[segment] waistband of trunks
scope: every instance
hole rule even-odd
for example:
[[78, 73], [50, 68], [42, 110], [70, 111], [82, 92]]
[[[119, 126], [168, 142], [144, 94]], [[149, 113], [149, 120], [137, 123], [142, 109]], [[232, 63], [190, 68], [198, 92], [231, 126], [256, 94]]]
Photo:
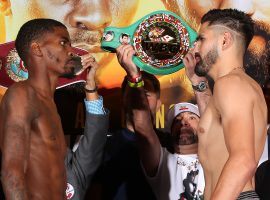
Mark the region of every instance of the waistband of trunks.
[[259, 197], [255, 191], [247, 191], [240, 193], [239, 198], [238, 196], [237, 200], [260, 200]]

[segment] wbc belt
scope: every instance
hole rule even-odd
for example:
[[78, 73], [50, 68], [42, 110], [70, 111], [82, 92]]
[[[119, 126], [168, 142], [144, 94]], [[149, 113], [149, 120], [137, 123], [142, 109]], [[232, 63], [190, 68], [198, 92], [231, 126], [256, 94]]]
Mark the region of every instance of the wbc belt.
[[[0, 44], [0, 86], [6, 88], [7, 88], [16, 82], [23, 81], [27, 79], [28, 79], [28, 72], [23, 62], [20, 58], [15, 47], [15, 43], [13, 40], [12, 42], [4, 43], [5, 44]], [[78, 75], [73, 78], [66, 78], [60, 77], [58, 80], [57, 89], [79, 82], [85, 82], [86, 71], [84, 71], [84, 72]], [[73, 47], [73, 51], [76, 55], [81, 56], [86, 54], [89, 53], [85, 50]]]
[[145, 16], [130, 26], [122, 28], [112, 27], [106, 27], [101, 41], [101, 46], [105, 51], [114, 52], [116, 48], [122, 44], [129, 44], [133, 45], [136, 53], [132, 61], [141, 69], [149, 73], [157, 75], [163, 75], [175, 72], [184, 67], [182, 61], [189, 49], [196, 39], [197, 35], [195, 31], [179, 16], [169, 11], [155, 11]]

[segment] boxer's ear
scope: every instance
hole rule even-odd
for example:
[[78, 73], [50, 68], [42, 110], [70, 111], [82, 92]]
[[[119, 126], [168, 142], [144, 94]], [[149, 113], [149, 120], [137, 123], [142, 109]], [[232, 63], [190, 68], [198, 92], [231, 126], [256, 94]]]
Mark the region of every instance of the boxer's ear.
[[32, 44], [31, 42], [30, 49], [31, 53], [39, 57], [41, 57], [43, 55], [39, 45], [37, 42], [33, 42]]
[[8, 16], [12, 15], [11, 6], [10, 0], [0, 0], [0, 13], [4, 16]]
[[222, 49], [222, 50], [226, 50], [227, 48], [231, 47], [234, 41], [233, 35], [229, 32], [224, 32], [223, 34]]

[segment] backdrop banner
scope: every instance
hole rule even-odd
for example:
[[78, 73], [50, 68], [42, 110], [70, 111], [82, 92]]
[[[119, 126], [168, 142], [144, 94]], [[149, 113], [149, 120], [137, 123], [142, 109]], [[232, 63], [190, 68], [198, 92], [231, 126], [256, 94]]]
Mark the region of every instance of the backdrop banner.
[[[84, 1], [34, 0], [23, 1], [19, 0], [5, 0], [0, 2], [0, 102], [8, 87], [15, 82], [26, 80], [28, 76], [27, 69], [20, 60], [14, 48], [14, 41], [19, 29], [26, 21], [36, 18], [49, 18], [57, 20], [65, 24], [70, 35], [72, 46], [77, 49], [79, 56], [88, 53], [93, 55], [100, 66], [97, 72], [97, 80], [99, 92], [104, 98], [105, 107], [110, 110], [110, 129], [118, 129], [122, 124], [122, 106], [121, 85], [125, 72], [118, 63], [114, 50], [118, 45], [126, 43], [133, 45], [136, 51], [134, 62], [143, 70], [156, 75], [161, 85], [161, 107], [156, 114], [156, 128], [161, 129], [166, 129], [166, 115], [171, 105], [184, 101], [194, 103], [194, 94], [190, 82], [185, 74], [182, 58], [195, 40], [202, 16], [211, 9], [218, 8], [235, 8], [249, 13], [255, 23], [255, 35], [246, 53], [244, 63], [247, 73], [262, 85], [265, 85], [264, 90], [268, 105], [270, 86], [265, 83], [269, 82], [268, 74], [270, 59], [270, 1], [260, 0], [243, 1], [235, 0], [202, 0], [198, 1], [190, 0], [93, 0]], [[85, 95], [82, 89], [85, 73], [70, 79], [60, 78], [55, 95], [55, 100], [62, 122], [65, 134], [83, 134], [85, 114], [83, 100]]]

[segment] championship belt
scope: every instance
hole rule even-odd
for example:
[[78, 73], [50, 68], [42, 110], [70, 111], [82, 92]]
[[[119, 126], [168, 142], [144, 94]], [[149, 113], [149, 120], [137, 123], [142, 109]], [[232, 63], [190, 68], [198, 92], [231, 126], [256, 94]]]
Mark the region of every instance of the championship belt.
[[[0, 44], [0, 86], [7, 88], [13, 84], [15, 82], [23, 81], [24, 80], [28, 79], [28, 72], [23, 62], [20, 58], [15, 47], [15, 42], [13, 41], [14, 42], [3, 43], [5, 44]], [[57, 89], [69, 85], [79, 82], [85, 82], [86, 71], [84, 71], [84, 72], [70, 79], [61, 77], [58, 80]], [[73, 51], [79, 56], [89, 53], [85, 50], [81, 49], [73, 47]], [[80, 69], [75, 68], [75, 72], [80, 71]], [[75, 59], [77, 59], [79, 64], [80, 60], [79, 57]]]
[[101, 46], [105, 51], [114, 52], [116, 48], [122, 44], [129, 44], [133, 45], [136, 53], [132, 61], [141, 69], [151, 74], [162, 75], [173, 73], [184, 67], [183, 64], [183, 59], [189, 49], [196, 39], [197, 35], [195, 31], [189, 27], [187, 23], [177, 15], [168, 11], [156, 11], [145, 16], [130, 26], [122, 28], [110, 27], [106, 27], [101, 41]]

